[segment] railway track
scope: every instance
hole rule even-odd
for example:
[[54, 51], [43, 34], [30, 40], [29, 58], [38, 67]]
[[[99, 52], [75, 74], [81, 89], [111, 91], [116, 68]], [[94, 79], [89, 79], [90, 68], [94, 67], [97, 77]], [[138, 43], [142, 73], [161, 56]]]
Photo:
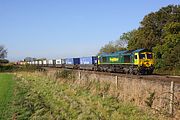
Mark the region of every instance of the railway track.
[[[174, 82], [179, 84], [180, 86], [180, 76], [176, 76], [164, 75], [156, 75], [158, 74], [154, 75], [156, 74], [152, 75], [133, 75], [127, 74], [117, 73], [101, 72], [97, 71], [83, 70], [79, 70], [73, 69], [73, 71], [86, 72], [84, 73], [95, 74], [108, 75], [113, 76], [124, 77], [138, 79], [150, 80], [155, 81], [165, 82], [169, 82], [174, 81]], [[67, 69], [68, 68], [64, 68], [48, 67], [41, 67], [44, 69], [48, 71], [55, 70], [63, 69]]]

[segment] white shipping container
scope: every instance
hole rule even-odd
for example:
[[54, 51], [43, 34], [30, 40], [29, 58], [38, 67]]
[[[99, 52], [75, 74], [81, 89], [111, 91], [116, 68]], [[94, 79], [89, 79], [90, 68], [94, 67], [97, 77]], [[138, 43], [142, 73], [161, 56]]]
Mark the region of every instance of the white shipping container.
[[53, 64], [53, 60], [48, 60], [48, 64], [52, 65]]
[[42, 63], [42, 61], [39, 61], [40, 66]]
[[43, 64], [46, 65], [47, 64], [47, 60], [43, 60]]
[[56, 59], [56, 64], [62, 64], [62, 59]]

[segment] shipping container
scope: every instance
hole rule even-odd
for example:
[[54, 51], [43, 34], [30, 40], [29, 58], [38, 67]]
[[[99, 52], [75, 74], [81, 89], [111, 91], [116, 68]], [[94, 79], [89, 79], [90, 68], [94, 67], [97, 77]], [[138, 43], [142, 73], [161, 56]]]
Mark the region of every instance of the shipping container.
[[64, 67], [65, 61], [65, 59], [56, 59], [56, 65], [54, 66], [59, 67], [61, 67], [59, 68]]
[[48, 61], [48, 66], [55, 66], [56, 62], [56, 60], [51, 60], [53, 59], [49, 60]]
[[35, 65], [38, 65], [38, 61], [35, 61]]
[[56, 59], [56, 65], [62, 64], [62, 59]]
[[53, 60], [48, 60], [48, 64], [51, 65], [53, 65]]
[[79, 69], [86, 70], [93, 70], [97, 69], [97, 65], [96, 67], [97, 61], [97, 57], [93, 56], [89, 57], [82, 57], [80, 58], [80, 62]]
[[43, 60], [43, 65], [47, 65], [47, 60]]
[[80, 58], [66, 58], [65, 62], [67, 63], [65, 64], [72, 64], [73, 65], [80, 64]]
[[42, 65], [42, 60], [40, 60], [39, 63], [39, 65]]
[[65, 61], [65, 68], [71, 68], [78, 69], [79, 67], [80, 62], [80, 58], [66, 58]]
[[97, 62], [97, 57], [93, 56], [91, 57], [81, 57], [80, 60], [80, 64], [85, 64], [83, 65], [88, 64], [96, 64]]

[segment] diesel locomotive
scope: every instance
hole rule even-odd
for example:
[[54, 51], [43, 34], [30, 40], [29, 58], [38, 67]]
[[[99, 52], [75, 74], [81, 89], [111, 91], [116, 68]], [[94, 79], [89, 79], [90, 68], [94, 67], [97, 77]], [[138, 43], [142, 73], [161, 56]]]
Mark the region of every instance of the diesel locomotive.
[[98, 56], [98, 70], [103, 71], [117, 72], [121, 72], [133, 74], [152, 74], [154, 69], [154, 55], [150, 50], [146, 49], [138, 49], [136, 50], [131, 50], [119, 51], [114, 53], [106, 54], [102, 54]]
[[150, 50], [146, 49], [138, 49], [136, 50], [129, 50], [119, 51], [111, 53], [104, 53], [97, 56], [86, 57], [74, 58], [57, 59], [51, 60], [39, 60], [28, 62], [26, 63], [28, 64], [40, 66], [49, 67], [53, 67], [68, 68], [73, 69], [92, 70], [96, 71], [115, 72], [125, 73], [134, 74], [152, 74], [154, 69], [154, 55]]

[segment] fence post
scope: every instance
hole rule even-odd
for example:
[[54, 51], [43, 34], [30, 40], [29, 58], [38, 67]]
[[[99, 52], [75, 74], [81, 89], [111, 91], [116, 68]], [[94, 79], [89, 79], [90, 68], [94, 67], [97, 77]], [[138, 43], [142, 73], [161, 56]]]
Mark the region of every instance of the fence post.
[[116, 89], [118, 89], [118, 76], [115, 76], [116, 82]]
[[171, 81], [170, 94], [170, 105], [169, 103], [170, 107], [169, 105], [169, 111], [170, 115], [173, 115], [173, 111], [174, 97], [174, 81]]
[[79, 71], [79, 80], [81, 80], [81, 71]]

